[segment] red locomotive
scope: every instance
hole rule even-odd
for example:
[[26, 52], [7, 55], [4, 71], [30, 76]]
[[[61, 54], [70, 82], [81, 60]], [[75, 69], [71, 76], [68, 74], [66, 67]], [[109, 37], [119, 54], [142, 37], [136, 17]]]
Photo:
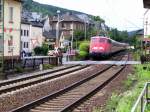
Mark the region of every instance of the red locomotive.
[[90, 57], [106, 57], [111, 55], [122, 50], [125, 50], [128, 45], [128, 44], [118, 42], [107, 37], [103, 36], [94, 36], [96, 37], [91, 37], [90, 48]]

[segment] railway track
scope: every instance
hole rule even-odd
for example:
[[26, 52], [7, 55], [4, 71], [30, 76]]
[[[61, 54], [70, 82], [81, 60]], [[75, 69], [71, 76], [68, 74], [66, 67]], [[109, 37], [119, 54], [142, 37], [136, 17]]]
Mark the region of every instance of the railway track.
[[60, 77], [61, 76], [63, 76], [73, 72], [75, 72], [82, 69], [89, 67], [89, 65], [84, 66], [78, 65], [72, 65], [74, 66], [65, 67], [55, 70], [48, 71], [42, 72], [38, 74], [30, 76], [25, 77], [12, 80], [7, 81], [0, 83], [0, 95], [2, 95], [2, 94], [10, 92], [15, 91], [22, 88], [36, 84], [49, 80]]
[[79, 81], [59, 91], [49, 95], [25, 105], [14, 110], [11, 111], [13, 112], [68, 112], [72, 111], [80, 104], [89, 98], [98, 91], [104, 87], [111, 81], [116, 77], [117, 77], [120, 72], [126, 67], [124, 66], [116, 66], [112, 65], [103, 70], [99, 70], [94, 73], [93, 75]]

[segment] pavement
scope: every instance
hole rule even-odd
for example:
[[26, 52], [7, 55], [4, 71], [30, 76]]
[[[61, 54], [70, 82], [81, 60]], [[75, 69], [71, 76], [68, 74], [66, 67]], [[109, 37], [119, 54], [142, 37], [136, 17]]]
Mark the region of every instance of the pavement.
[[70, 64], [79, 64], [83, 65], [94, 64], [110, 64], [113, 65], [111, 64], [119, 65], [123, 65], [127, 64], [128, 65], [132, 65], [141, 64], [141, 62], [139, 61], [93, 61], [88, 60], [84, 61], [63, 61], [64, 66], [65, 65]]

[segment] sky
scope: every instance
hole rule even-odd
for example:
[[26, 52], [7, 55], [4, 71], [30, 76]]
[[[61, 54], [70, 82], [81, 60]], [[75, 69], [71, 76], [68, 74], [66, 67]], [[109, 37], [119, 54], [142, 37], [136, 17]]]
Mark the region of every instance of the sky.
[[99, 16], [104, 19], [109, 27], [116, 28], [119, 30], [126, 30], [130, 31], [139, 29], [143, 28], [143, 16], [146, 9], [143, 8], [143, 0], [33, 0], [40, 3], [47, 4], [60, 7], [78, 11], [97, 16]]

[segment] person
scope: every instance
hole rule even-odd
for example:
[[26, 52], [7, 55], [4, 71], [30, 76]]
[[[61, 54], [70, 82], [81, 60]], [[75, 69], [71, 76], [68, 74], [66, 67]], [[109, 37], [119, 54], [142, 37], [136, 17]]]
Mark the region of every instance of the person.
[[62, 63], [63, 54], [61, 48], [58, 48], [58, 54], [59, 60], [59, 64], [63, 64]]

